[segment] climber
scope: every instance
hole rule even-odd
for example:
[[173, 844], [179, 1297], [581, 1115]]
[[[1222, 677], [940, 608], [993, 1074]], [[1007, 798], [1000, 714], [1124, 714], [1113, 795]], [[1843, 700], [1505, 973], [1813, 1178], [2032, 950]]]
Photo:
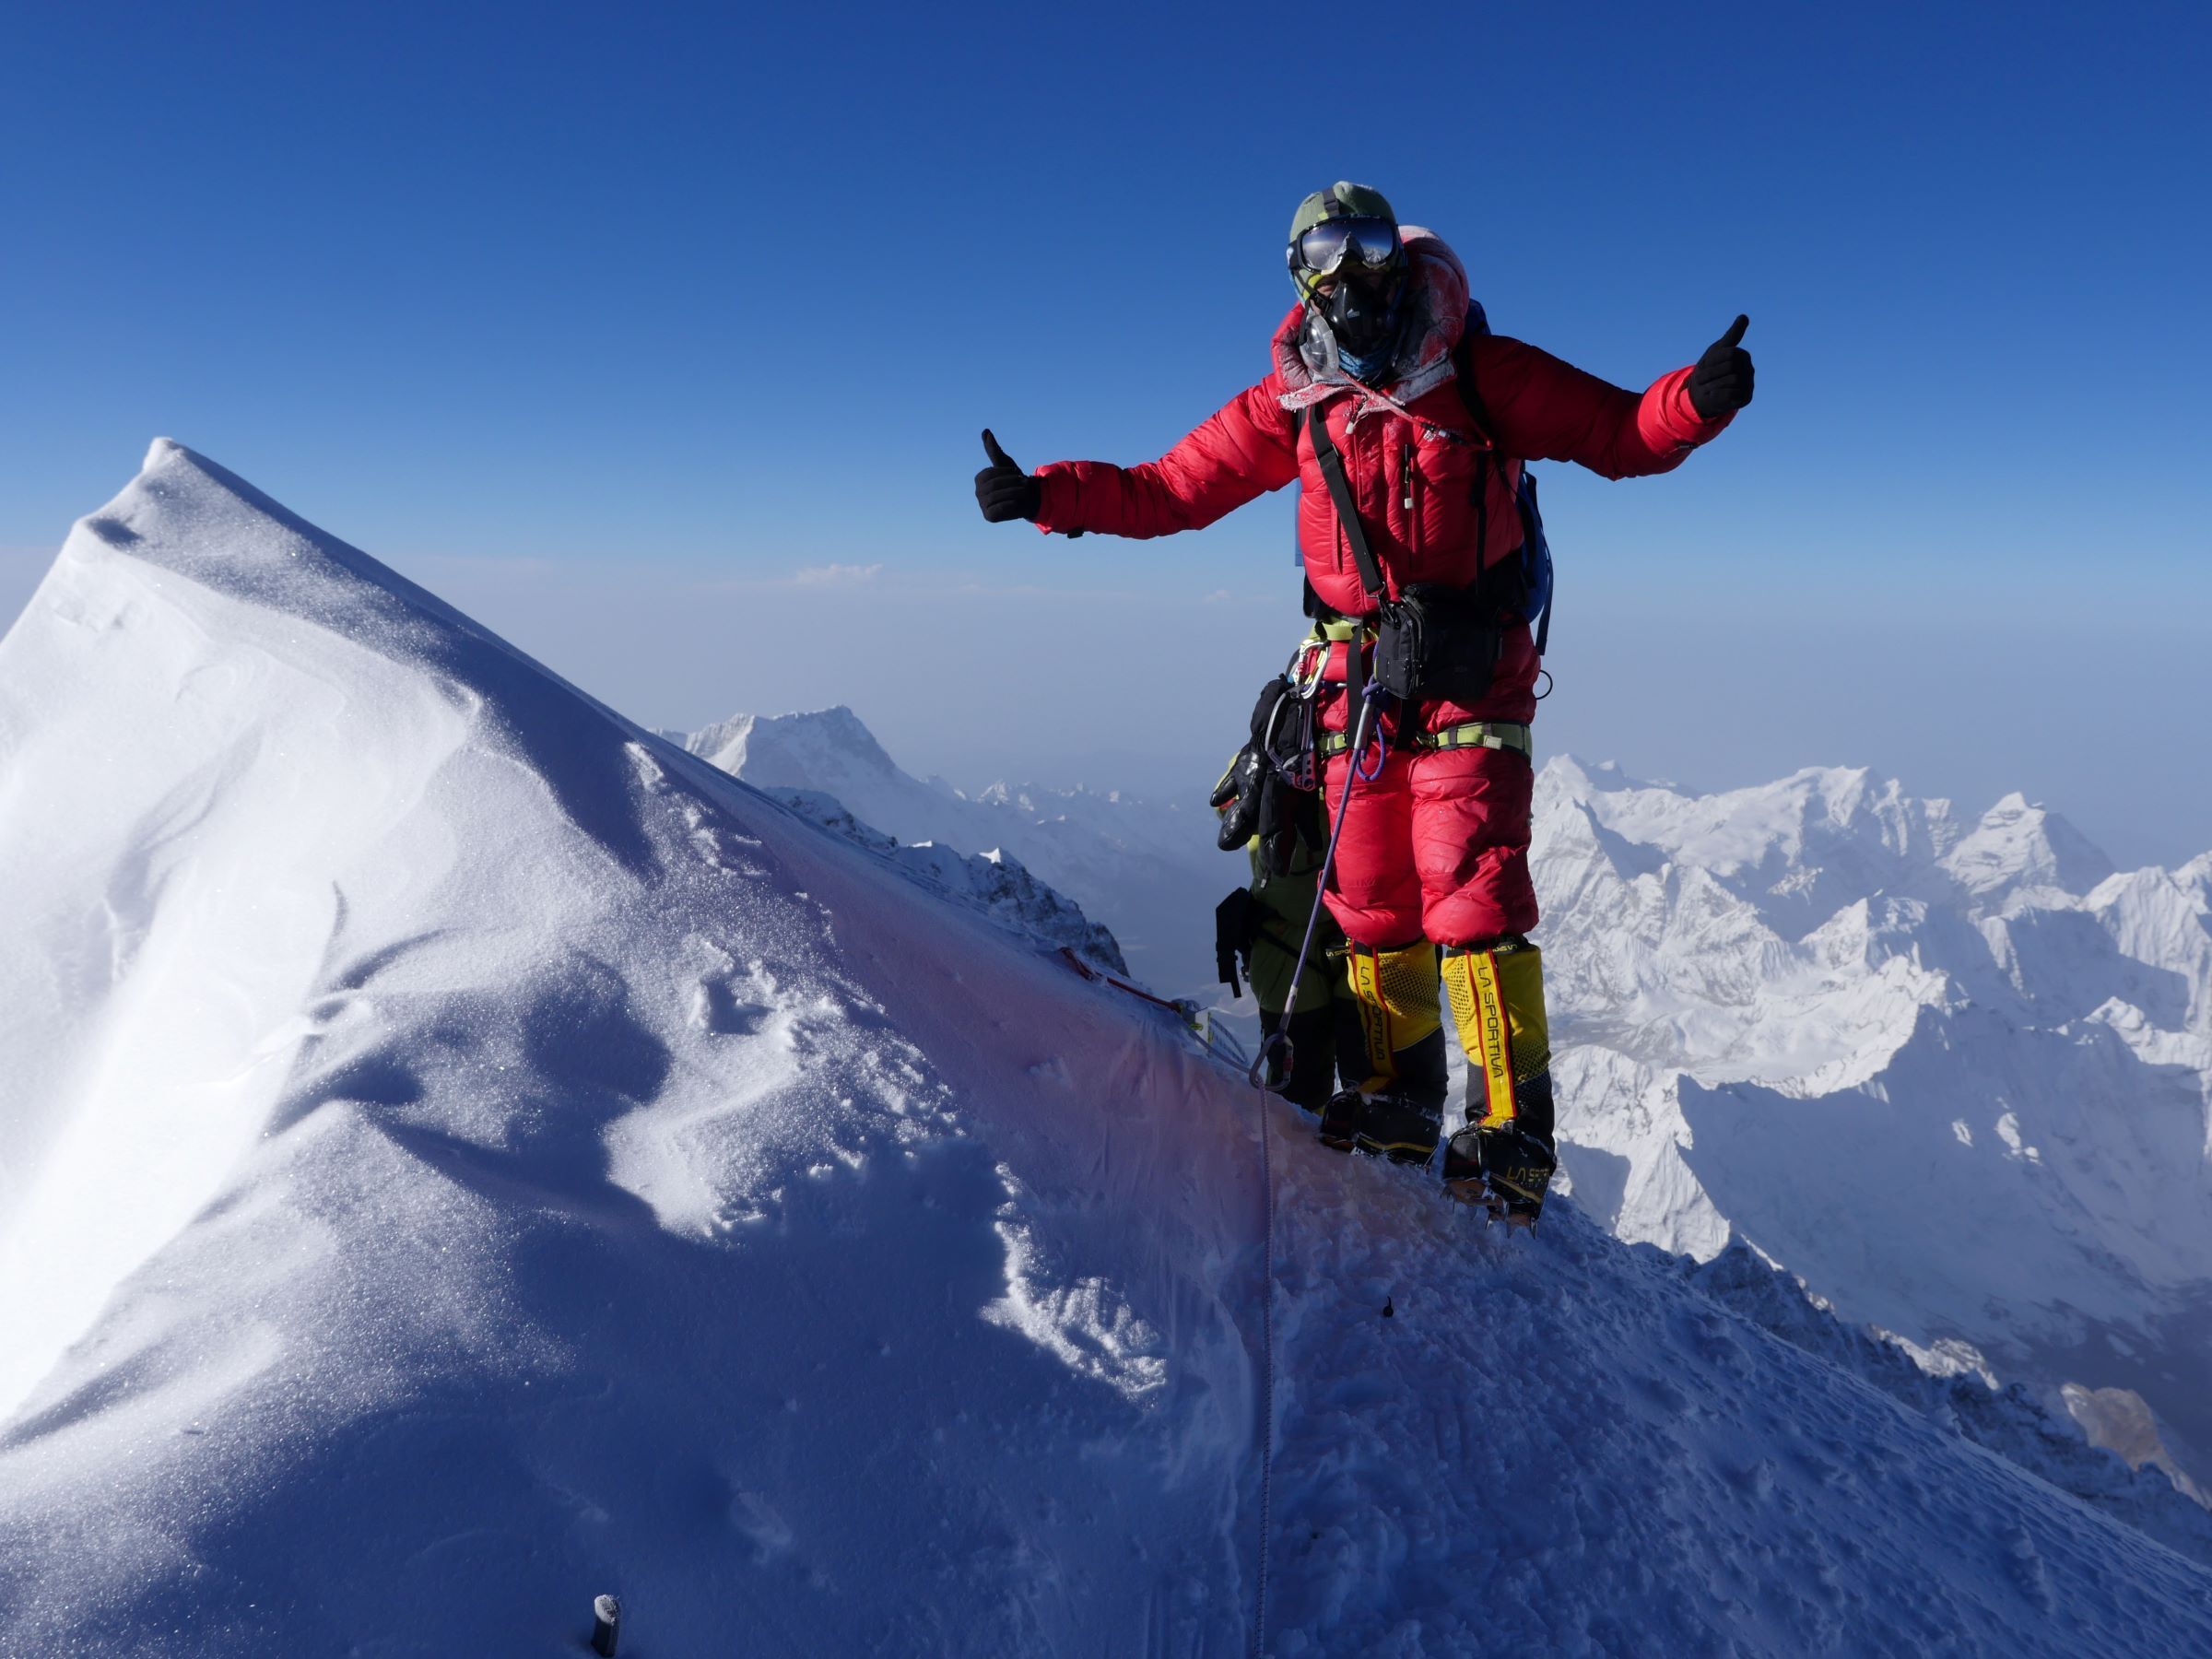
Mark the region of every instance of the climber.
[[1433, 231], [1399, 224], [1389, 202], [1372, 188], [1342, 182], [1299, 205], [1286, 252], [1297, 303], [1274, 334], [1273, 368], [1155, 463], [1060, 462], [1024, 474], [986, 429], [976, 498], [988, 522], [1029, 519], [1041, 531], [1147, 537], [1206, 526], [1262, 493], [1301, 479], [1299, 527], [1310, 611], [1326, 641], [1312, 669], [1327, 811], [1344, 824], [1325, 901], [1347, 939], [1347, 984], [1359, 1007], [1367, 1078], [1331, 1100], [1319, 1128], [1323, 1140], [1426, 1162], [1440, 1137], [1446, 1084], [1438, 982], [1469, 1059], [1466, 1127], [1452, 1137], [1442, 1172], [1448, 1188], [1518, 1221], [1534, 1219], [1554, 1165], [1553, 1117], [1535, 894], [1527, 864], [1538, 652], [1529, 625], [1541, 573], [1533, 569], [1523, 464], [1563, 459], [1613, 478], [1665, 473], [1721, 431], [1753, 395], [1753, 371], [1741, 315], [1693, 365], [1666, 373], [1640, 394], [1616, 387], [1523, 342], [1480, 329], [1462, 262]]

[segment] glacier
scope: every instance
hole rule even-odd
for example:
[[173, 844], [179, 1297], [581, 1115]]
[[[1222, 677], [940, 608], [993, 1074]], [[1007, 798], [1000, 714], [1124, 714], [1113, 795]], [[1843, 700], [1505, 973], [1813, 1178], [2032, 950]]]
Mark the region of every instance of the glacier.
[[[1489, 1230], [1414, 1172], [1331, 1155], [1155, 1011], [1078, 976], [1032, 942], [596, 702], [400, 576], [180, 445], [157, 441], [138, 478], [79, 526], [0, 651], [0, 880], [15, 926], [0, 961], [0, 1291], [11, 1340], [0, 1397], [0, 1645], [25, 1653], [575, 1653], [598, 1591], [623, 1598], [626, 1652], [1229, 1653], [1251, 1646], [1264, 1560], [1268, 1653], [1737, 1652], [2185, 1653], [2212, 1644], [2212, 1545], [2203, 1511], [2035, 1417], [2026, 1400], [1969, 1423], [1971, 1379], [1918, 1393], [1739, 1245], [1705, 1265], [1615, 1240], [1569, 1198], [1530, 1236]], [[1263, 1152], [1274, 1174], [1273, 1284], [1266, 1277]]]

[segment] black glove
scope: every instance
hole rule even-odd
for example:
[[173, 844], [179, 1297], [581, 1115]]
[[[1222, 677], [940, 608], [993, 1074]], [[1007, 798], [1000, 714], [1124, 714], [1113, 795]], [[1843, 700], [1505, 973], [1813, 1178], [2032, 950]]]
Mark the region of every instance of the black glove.
[[1287, 804], [1277, 797], [1281, 783], [1266, 747], [1271, 737], [1279, 747], [1296, 743], [1296, 734], [1276, 731], [1277, 708], [1291, 689], [1280, 675], [1265, 683], [1255, 703], [1249, 725], [1249, 741], [1240, 750], [1212, 794], [1211, 805], [1222, 815], [1217, 842], [1222, 852], [1242, 847], [1255, 833], [1268, 840], [1279, 835], [1286, 827]]
[[1218, 981], [1230, 986], [1232, 998], [1243, 995], [1239, 978], [1240, 959], [1248, 973], [1253, 939], [1256, 929], [1255, 904], [1249, 888], [1239, 888], [1221, 901], [1216, 909], [1216, 962]]
[[1212, 794], [1211, 803], [1221, 817], [1218, 843], [1224, 852], [1237, 849], [1256, 834], [1260, 839], [1267, 867], [1279, 877], [1289, 873], [1301, 842], [1318, 856], [1326, 834], [1317, 784], [1295, 784], [1284, 771], [1304, 760], [1312, 736], [1303, 724], [1312, 715], [1311, 704], [1284, 709], [1283, 705], [1294, 694], [1287, 679], [1277, 676], [1263, 688], [1251, 717], [1250, 736]]
[[1249, 743], [1241, 749], [1214, 792], [1210, 802], [1220, 815], [1217, 845], [1223, 852], [1241, 850], [1259, 830], [1263, 797], [1273, 773], [1265, 756]]
[[985, 521], [992, 523], [1036, 519], [1041, 509], [1041, 491], [1039, 480], [1024, 472], [999, 446], [992, 432], [986, 428], [981, 437], [992, 465], [975, 475], [976, 497]]
[[1747, 315], [1739, 315], [1726, 333], [1708, 348], [1693, 369], [1688, 386], [1690, 401], [1700, 419], [1711, 420], [1747, 406], [1753, 398], [1754, 371], [1751, 355], [1739, 345], [1748, 324]]

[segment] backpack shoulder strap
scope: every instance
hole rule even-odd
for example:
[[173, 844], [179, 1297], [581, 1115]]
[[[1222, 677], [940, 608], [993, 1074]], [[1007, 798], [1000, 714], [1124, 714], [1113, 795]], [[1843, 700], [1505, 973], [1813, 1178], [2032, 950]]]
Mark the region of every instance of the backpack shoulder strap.
[[1298, 421], [1311, 415], [1309, 425], [1313, 449], [1335, 505], [1341, 530], [1353, 557], [1362, 585], [1370, 597], [1379, 602], [1387, 600], [1388, 593], [1378, 563], [1371, 551], [1355, 505], [1340, 453], [1329, 433], [1324, 410], [1300, 410], [1293, 422], [1294, 439]]
[[1496, 454], [1496, 441], [1487, 412], [1475, 383], [1472, 360], [1472, 339], [1478, 334], [1488, 334], [1488, 325], [1478, 303], [1473, 303], [1463, 333], [1453, 350], [1453, 379], [1471, 422], [1488, 447], [1477, 451], [1471, 499], [1477, 516], [1476, 547], [1479, 550], [1488, 547], [1488, 473], [1492, 466], [1502, 466]]
[[1487, 324], [1477, 331], [1475, 319], [1480, 314], [1477, 307], [1470, 315], [1469, 323], [1453, 350], [1454, 378], [1463, 402], [1479, 434], [1495, 447], [1496, 435], [1477, 385], [1473, 368], [1472, 341], [1477, 332], [1488, 333]]

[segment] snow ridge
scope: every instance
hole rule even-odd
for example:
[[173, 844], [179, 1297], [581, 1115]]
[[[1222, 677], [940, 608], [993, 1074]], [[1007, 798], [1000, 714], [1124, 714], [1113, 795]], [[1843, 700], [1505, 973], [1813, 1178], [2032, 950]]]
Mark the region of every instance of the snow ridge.
[[[615, 1591], [638, 1652], [1236, 1652], [1250, 1632], [1260, 1200], [1252, 1093], [1186, 1043], [1177, 1020], [1072, 975], [992, 924], [606, 710], [412, 586], [180, 447], [158, 444], [141, 478], [75, 535], [0, 654], [0, 876], [16, 933], [0, 962], [11, 1068], [0, 1075], [0, 1283], [10, 1336], [42, 1350], [0, 1413], [0, 1594], [10, 1642], [38, 1653], [570, 1653], [592, 1592]], [[1563, 1201], [1535, 1237], [1488, 1230], [1416, 1172], [1330, 1155], [1279, 1102], [1259, 1119], [1281, 1181], [1276, 1652], [2077, 1652], [2120, 1630], [2147, 1652], [2212, 1646], [2212, 1573], [1626, 1249]]]
[[[2206, 931], [2212, 853], [2179, 870], [2120, 873], [2062, 818], [2011, 794], [1974, 822], [1859, 770], [1812, 767], [1765, 787], [1701, 795], [1560, 757], [1541, 776], [1535, 853], [1576, 1192], [1623, 1236], [1707, 1258], [1747, 1235], [1857, 1319], [1897, 1332], [1921, 1352], [1985, 1349], [2007, 1376], [2030, 1379], [2046, 1405], [2148, 1385], [2183, 1451], [2202, 1468], [2211, 1418], [2161, 1374], [2187, 1379], [2212, 1366], [2212, 1258], [2206, 1253], [2204, 1156], [2191, 1145], [2211, 1132], [2212, 937]], [[783, 775], [903, 777], [848, 710], [769, 721], [745, 719], [690, 741], [741, 770], [759, 764], [741, 739], [766, 730]], [[1134, 913], [1135, 955], [1153, 960], [1204, 935], [1186, 908]], [[1123, 895], [1149, 889], [1148, 871], [1123, 846], [1100, 853]], [[1899, 1182], [1887, 1161], [1909, 1145], [1920, 1180]], [[1003, 808], [1025, 798], [1001, 786], [980, 798]], [[937, 808], [942, 797], [908, 779], [900, 787]], [[955, 822], [948, 833], [985, 834], [998, 824]], [[2134, 1430], [2113, 1430], [2110, 1443], [2136, 1447]], [[2149, 1460], [2169, 1460], [2152, 1431]]]
[[1125, 976], [1129, 971], [1119, 946], [1109, 930], [1087, 920], [1079, 906], [1031, 875], [1018, 860], [997, 849], [971, 854], [927, 842], [909, 847], [858, 819], [832, 796], [814, 791], [770, 786], [762, 791], [800, 815], [877, 854], [900, 873], [957, 903], [990, 915], [1015, 934], [1049, 950], [1069, 949], [1099, 969]]

